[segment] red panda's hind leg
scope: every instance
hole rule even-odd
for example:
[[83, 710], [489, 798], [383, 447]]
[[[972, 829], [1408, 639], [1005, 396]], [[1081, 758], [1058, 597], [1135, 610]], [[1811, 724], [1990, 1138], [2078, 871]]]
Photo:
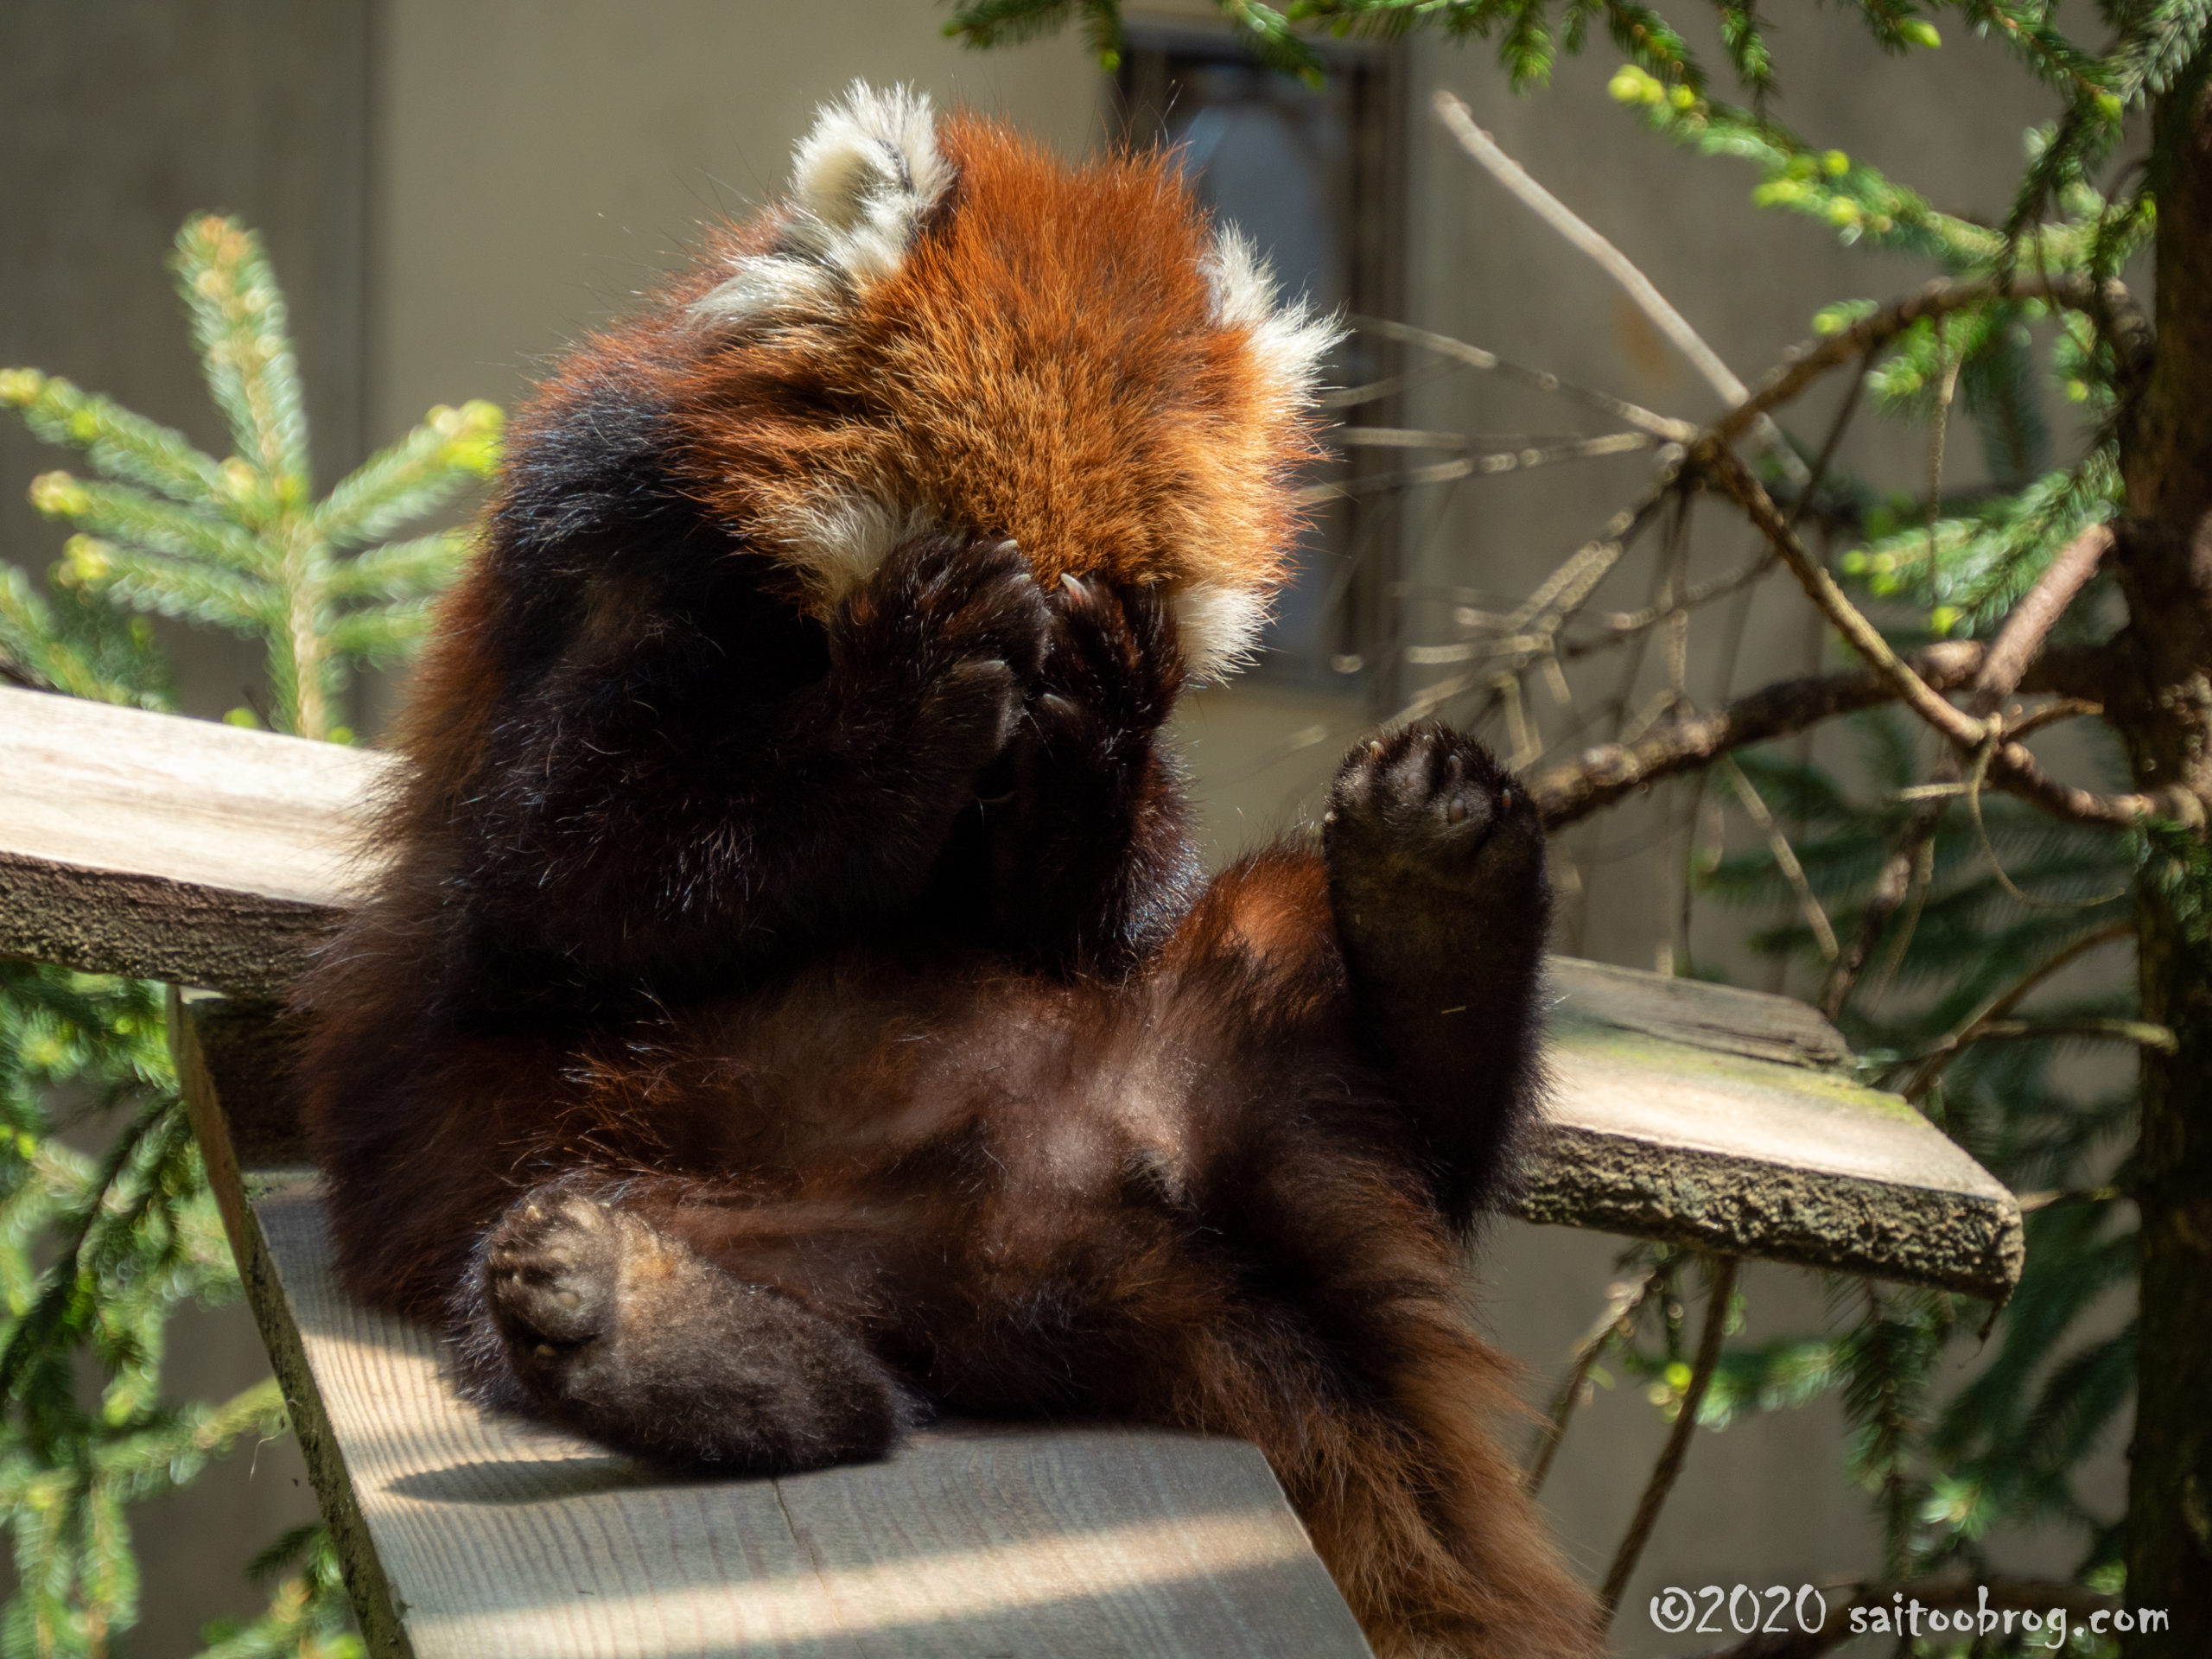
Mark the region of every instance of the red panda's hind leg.
[[1357, 747], [1341, 766], [1331, 793], [1324, 834], [1332, 909], [1346, 969], [1355, 1029], [1412, 1118], [1440, 1203], [1452, 1219], [1462, 1223], [1508, 1179], [1516, 1133], [1537, 1104], [1542, 950], [1551, 911], [1542, 827], [1526, 791], [1479, 743], [1432, 721]]
[[638, 1216], [569, 1185], [551, 1185], [524, 1197], [487, 1233], [461, 1314], [478, 1393], [577, 1430], [616, 1449], [663, 1465], [772, 1476], [879, 1457], [889, 1451], [907, 1414], [901, 1392], [880, 1363], [849, 1333], [779, 1289], [742, 1283]]

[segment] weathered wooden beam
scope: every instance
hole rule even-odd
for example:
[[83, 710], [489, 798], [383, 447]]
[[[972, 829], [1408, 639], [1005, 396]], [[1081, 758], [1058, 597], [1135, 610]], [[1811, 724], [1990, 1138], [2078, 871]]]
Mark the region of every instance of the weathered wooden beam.
[[280, 990], [348, 899], [362, 812], [391, 760], [382, 754], [11, 688], [0, 688], [0, 954], [266, 997]]
[[[1815, 1011], [1786, 999], [1554, 957], [1551, 1103], [1529, 1146], [1520, 1215], [2002, 1298], [2018, 1277], [2021, 1222], [2012, 1196], [1904, 1102], [1853, 1083], [1842, 1039]], [[266, 997], [283, 984], [357, 891], [359, 827], [392, 761], [381, 754], [15, 690], [0, 690], [0, 952]], [[280, 1098], [239, 1103], [238, 1133], [256, 1141], [254, 1162], [297, 1158], [297, 1128]]]
[[1856, 1083], [1841, 1036], [1810, 1007], [1786, 998], [1554, 957], [1549, 1056], [1555, 1095], [1525, 1163], [1525, 1188], [1510, 1207], [1527, 1220], [1569, 1224], [1814, 1267], [1931, 1285], [2002, 1300], [2018, 1281], [2023, 1260], [2022, 1218], [2013, 1195], [1903, 1098]]

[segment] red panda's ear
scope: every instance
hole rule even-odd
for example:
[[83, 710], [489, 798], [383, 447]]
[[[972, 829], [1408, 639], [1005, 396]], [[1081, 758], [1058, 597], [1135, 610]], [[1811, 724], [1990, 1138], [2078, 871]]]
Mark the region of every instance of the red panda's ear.
[[[1198, 267], [1207, 283], [1211, 322], [1241, 341], [1249, 404], [1240, 417], [1251, 430], [1285, 453], [1267, 490], [1286, 493], [1290, 486], [1288, 460], [1306, 448], [1323, 361], [1347, 333], [1340, 315], [1317, 314], [1305, 298], [1282, 302], [1270, 267], [1240, 230], [1225, 224], [1217, 227]], [[1274, 537], [1258, 543], [1269, 556], [1254, 569], [1219, 569], [1192, 575], [1176, 586], [1172, 598], [1185, 659], [1195, 683], [1219, 683], [1244, 668], [1258, 652], [1281, 576]]]
[[1218, 326], [1243, 331], [1255, 381], [1274, 413], [1305, 420], [1310, 414], [1324, 358], [1344, 338], [1348, 329], [1338, 314], [1317, 315], [1305, 298], [1281, 304], [1272, 269], [1242, 232], [1226, 224], [1218, 229], [1200, 267], [1209, 286], [1213, 320]]
[[938, 144], [934, 111], [927, 96], [902, 86], [880, 92], [856, 80], [840, 104], [825, 106], [794, 153], [792, 181], [775, 251], [737, 260], [732, 276], [691, 305], [692, 318], [707, 326], [736, 327], [772, 312], [831, 305], [852, 290], [894, 275], [901, 267], [925, 216], [953, 181], [954, 170]]

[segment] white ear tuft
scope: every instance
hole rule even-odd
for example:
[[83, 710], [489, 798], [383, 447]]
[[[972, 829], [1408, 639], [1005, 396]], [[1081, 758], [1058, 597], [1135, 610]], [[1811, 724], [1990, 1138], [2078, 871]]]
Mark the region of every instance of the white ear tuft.
[[1201, 683], [1223, 682], [1248, 664], [1258, 650], [1261, 632], [1268, 619], [1268, 602], [1260, 590], [1195, 582], [1173, 591], [1170, 601], [1181, 652], [1192, 679]]
[[899, 270], [923, 219], [952, 181], [952, 170], [938, 147], [930, 99], [903, 86], [881, 92], [856, 80], [841, 103], [825, 107], [794, 154], [790, 237], [801, 251], [841, 270], [855, 283], [880, 279]]
[[1305, 405], [1313, 395], [1322, 359], [1344, 338], [1346, 329], [1337, 315], [1316, 315], [1303, 298], [1285, 308], [1278, 304], [1273, 272], [1240, 230], [1224, 226], [1217, 232], [1212, 247], [1200, 265], [1211, 289], [1214, 321], [1220, 324], [1246, 329], [1259, 365], [1278, 394], [1294, 405]]

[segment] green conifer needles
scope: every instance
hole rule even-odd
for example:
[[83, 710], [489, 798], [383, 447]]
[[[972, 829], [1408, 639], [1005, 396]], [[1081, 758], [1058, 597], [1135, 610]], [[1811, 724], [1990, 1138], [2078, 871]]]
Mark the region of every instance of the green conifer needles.
[[[213, 400], [226, 418], [234, 454], [218, 461], [179, 434], [35, 369], [0, 370], [0, 404], [17, 409], [37, 437], [81, 450], [96, 478], [53, 471], [33, 481], [29, 499], [42, 513], [74, 527], [55, 577], [61, 588], [132, 608], [216, 626], [267, 642], [270, 721], [302, 736], [345, 737], [339, 702], [352, 666], [395, 661], [422, 633], [429, 597], [450, 576], [466, 548], [463, 531], [387, 539], [488, 475], [498, 456], [501, 411], [481, 401], [432, 410], [424, 423], [315, 500], [301, 384], [282, 296], [257, 236], [232, 220], [207, 215], [187, 223], [170, 261]], [[49, 658], [56, 690], [138, 702], [113, 660], [130, 639], [65, 618], [16, 576], [0, 583], [0, 652], [20, 660]]]
[[[236, 1300], [240, 1283], [176, 1090], [163, 1038], [160, 987], [24, 963], [0, 962], [0, 1524], [12, 1544], [17, 1585], [0, 1613], [0, 1659], [105, 1659], [137, 1620], [140, 1598], [127, 1509], [190, 1483], [212, 1459], [285, 1431], [285, 1405], [273, 1379], [219, 1402], [165, 1402], [160, 1383], [168, 1319], [183, 1306]], [[35, 505], [74, 528], [48, 587], [0, 563], [0, 681], [149, 709], [170, 706], [168, 670], [145, 612], [219, 626], [268, 644], [270, 721], [302, 736], [345, 737], [338, 703], [349, 668], [402, 656], [422, 632], [428, 601], [458, 567], [465, 531], [404, 532], [494, 469], [503, 416], [486, 403], [434, 410], [425, 423], [315, 500], [303, 400], [283, 299], [257, 238], [231, 219], [200, 216], [184, 226], [172, 263], [207, 380], [235, 453], [219, 461], [171, 429], [34, 369], [0, 370], [0, 404], [19, 410], [35, 435], [83, 453], [92, 477], [48, 472], [30, 486]], [[316, 1526], [289, 1533], [249, 1570], [270, 1586], [262, 1615], [209, 1628], [206, 1659], [359, 1659], [328, 1537]], [[87, 1156], [71, 1133], [92, 1115], [127, 1120], [105, 1156]]]

